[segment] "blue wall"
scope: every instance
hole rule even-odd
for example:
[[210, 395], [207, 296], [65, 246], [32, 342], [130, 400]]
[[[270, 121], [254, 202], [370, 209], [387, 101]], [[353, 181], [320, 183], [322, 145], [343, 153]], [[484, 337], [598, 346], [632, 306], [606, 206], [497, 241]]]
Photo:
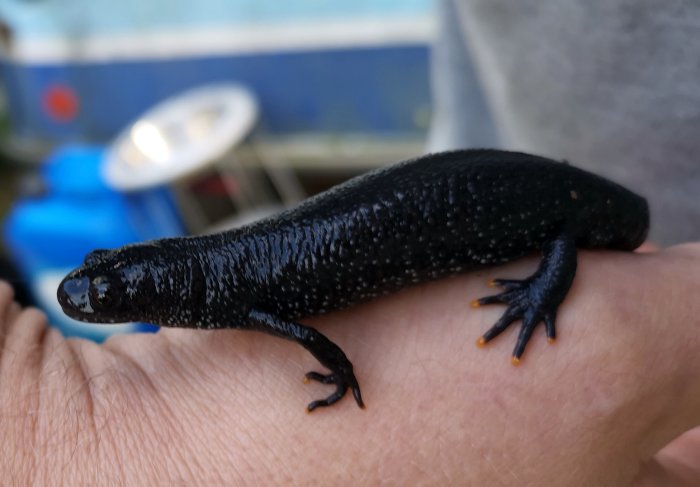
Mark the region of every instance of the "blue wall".
[[[404, 46], [395, 48], [385, 48], [285, 53], [147, 61], [34, 66], [2, 63], [0, 75], [6, 82], [14, 132], [25, 137], [44, 136], [57, 139], [78, 138], [95, 141], [106, 141], [157, 101], [190, 87], [214, 81], [235, 81], [248, 85], [259, 98], [263, 125], [271, 133], [317, 131], [331, 133], [343, 132], [416, 133], [425, 130], [415, 122], [429, 108], [428, 51], [427, 46]], [[64, 123], [53, 120], [43, 112], [41, 95], [46, 87], [57, 83], [71, 86], [79, 96], [81, 108], [77, 119]]]

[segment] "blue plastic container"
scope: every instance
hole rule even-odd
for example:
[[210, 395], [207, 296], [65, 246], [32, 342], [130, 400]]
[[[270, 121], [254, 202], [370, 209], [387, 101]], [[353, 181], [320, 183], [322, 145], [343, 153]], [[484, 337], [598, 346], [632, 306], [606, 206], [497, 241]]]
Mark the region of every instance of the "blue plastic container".
[[41, 168], [41, 176], [47, 190], [42, 196], [26, 197], [16, 202], [5, 223], [4, 234], [7, 247], [20, 271], [27, 282], [35, 300], [47, 313], [50, 323], [67, 336], [80, 336], [100, 341], [115, 333], [154, 330], [153, 326], [135, 323], [122, 325], [98, 325], [82, 323], [69, 318], [62, 313], [56, 297], [57, 286], [67, 272], [80, 264], [87, 253], [97, 248], [112, 248], [133, 242], [183, 234], [183, 229], [168, 190], [161, 188], [122, 195], [107, 187], [99, 174], [105, 151], [102, 147], [82, 146], [69, 146], [59, 150], [51, 156]]

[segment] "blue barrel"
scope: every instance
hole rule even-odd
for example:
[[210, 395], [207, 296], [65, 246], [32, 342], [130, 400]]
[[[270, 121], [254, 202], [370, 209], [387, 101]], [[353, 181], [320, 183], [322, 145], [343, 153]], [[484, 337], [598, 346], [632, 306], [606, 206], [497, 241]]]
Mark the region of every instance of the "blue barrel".
[[101, 341], [115, 333], [154, 330], [153, 326], [135, 323], [120, 325], [99, 325], [82, 323], [67, 317], [62, 312], [56, 298], [56, 291], [59, 283], [66, 273], [80, 264], [87, 253], [97, 248], [113, 248], [129, 243], [156, 238], [182, 235], [183, 228], [168, 190], [164, 187], [126, 194], [118, 193], [108, 187], [102, 179], [100, 169], [105, 153], [104, 147], [84, 146], [67, 146], [55, 152], [41, 167], [41, 178], [46, 189], [41, 195], [24, 197], [15, 203], [5, 223], [4, 236], [8, 250], [39, 306], [47, 313], [50, 323], [67, 336], [79, 336]]

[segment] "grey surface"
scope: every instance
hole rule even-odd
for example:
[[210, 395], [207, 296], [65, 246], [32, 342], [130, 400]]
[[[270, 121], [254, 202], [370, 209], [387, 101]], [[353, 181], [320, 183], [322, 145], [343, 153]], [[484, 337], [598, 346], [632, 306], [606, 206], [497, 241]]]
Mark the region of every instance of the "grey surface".
[[441, 18], [433, 65], [436, 114], [430, 141], [432, 151], [458, 147], [493, 146], [536, 153], [558, 159], [566, 159], [574, 164], [605, 175], [649, 197], [652, 211], [652, 241], [663, 244], [700, 239], [700, 2], [661, 0], [447, 0], [440, 2]]

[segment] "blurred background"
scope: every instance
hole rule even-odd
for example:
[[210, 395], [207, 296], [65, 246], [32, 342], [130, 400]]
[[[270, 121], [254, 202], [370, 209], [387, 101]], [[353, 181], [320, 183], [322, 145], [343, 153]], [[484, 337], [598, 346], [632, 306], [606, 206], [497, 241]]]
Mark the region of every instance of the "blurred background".
[[110, 2], [106, 0], [7, 0], [0, 3], [0, 221], [3, 237], [0, 252], [0, 278], [12, 281], [21, 302], [41, 306], [64, 334], [103, 339], [110, 333], [145, 329], [139, 324], [105, 327], [81, 324], [64, 317], [55, 299], [56, 284], [94, 248], [108, 248], [146, 239], [207, 232], [238, 225], [277, 210], [368, 169], [424, 153], [430, 119], [429, 48], [435, 29], [434, 6], [431, 0], [299, 0], [291, 3], [272, 0], [163, 0]]
[[211, 232], [239, 225], [269, 214], [371, 168], [437, 150], [471, 147], [502, 147], [562, 159], [621, 183], [648, 198], [652, 216], [651, 241], [664, 245], [700, 239], [700, 167], [697, 156], [700, 146], [700, 56], [700, 3], [667, 0], [662, 7], [632, 0], [298, 0], [289, 3], [276, 0], [123, 0], [1, 0], [0, 15], [0, 278], [12, 281], [22, 302], [41, 306], [61, 332], [101, 340], [111, 333], [146, 329], [144, 325], [94, 326], [71, 321], [61, 313], [55, 295], [58, 282], [91, 251], [155, 238]]

